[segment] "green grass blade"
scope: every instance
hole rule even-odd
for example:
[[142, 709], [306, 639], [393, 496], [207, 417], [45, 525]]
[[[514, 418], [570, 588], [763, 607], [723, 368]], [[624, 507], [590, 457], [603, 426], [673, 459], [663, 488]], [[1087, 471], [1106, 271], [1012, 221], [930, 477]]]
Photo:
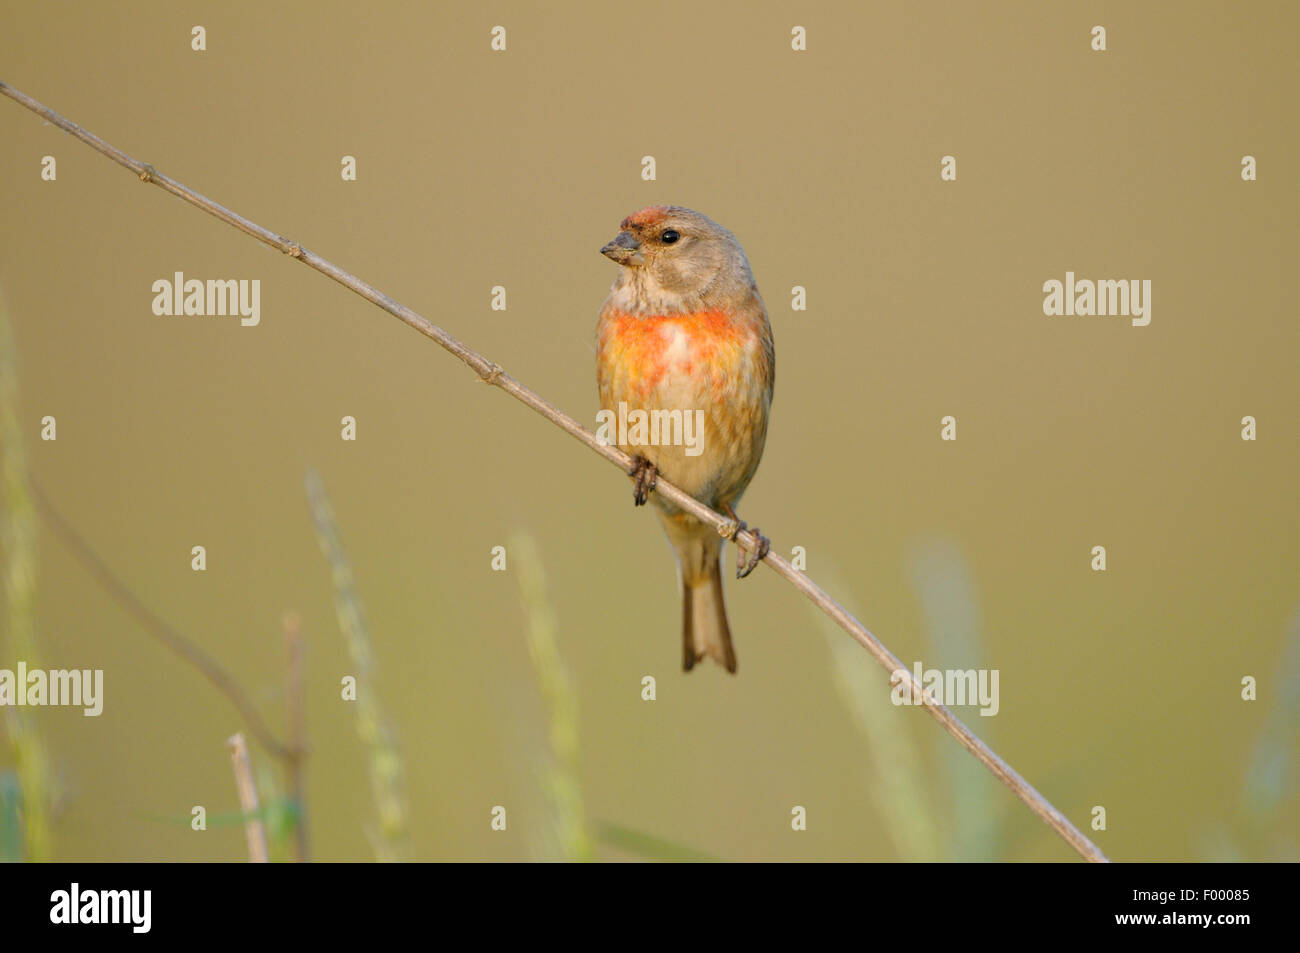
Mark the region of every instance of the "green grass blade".
[[[0, 553], [3, 557], [3, 588], [5, 600], [3, 648], [0, 652], [0, 666], [13, 669], [20, 659], [30, 668], [40, 668], [34, 615], [36, 577], [35, 513], [31, 500], [21, 427], [17, 409], [19, 392], [15, 343], [4, 303], [0, 297], [0, 495]], [[51, 859], [52, 843], [48, 812], [54, 796], [52, 774], [47, 747], [30, 714], [23, 708], [6, 706], [4, 721], [19, 785], [25, 859], [39, 863]]]
[[578, 698], [559, 650], [557, 639], [558, 623], [549, 598], [542, 560], [536, 542], [529, 534], [515, 533], [508, 542], [508, 552], [516, 570], [522, 603], [527, 616], [526, 639], [549, 719], [548, 736], [552, 755], [543, 773], [551, 807], [556, 840], [566, 860], [587, 861], [593, 858], [592, 842], [587, 830], [580, 778], [580, 754]]
[[378, 818], [378, 827], [372, 838], [377, 858], [382, 861], [402, 861], [409, 856], [409, 815], [404, 762], [396, 740], [396, 734], [381, 704], [375, 682], [376, 661], [370, 633], [352, 567], [342, 541], [332, 508], [318, 473], [311, 469], [306, 475], [306, 489], [318, 541], [331, 570], [337, 618], [355, 668], [356, 688], [355, 714], [359, 735], [367, 750], [370, 781]]
[[690, 847], [620, 825], [608, 822], [600, 822], [597, 829], [597, 839], [604, 844], [648, 860], [686, 862], [719, 862], [719, 858]]

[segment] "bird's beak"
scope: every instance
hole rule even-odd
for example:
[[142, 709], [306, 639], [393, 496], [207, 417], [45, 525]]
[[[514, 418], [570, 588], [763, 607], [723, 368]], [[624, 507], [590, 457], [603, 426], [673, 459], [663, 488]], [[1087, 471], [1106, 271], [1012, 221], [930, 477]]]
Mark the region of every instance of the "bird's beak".
[[621, 231], [616, 237], [601, 248], [601, 253], [621, 265], [642, 265], [645, 260], [640, 243], [629, 231]]

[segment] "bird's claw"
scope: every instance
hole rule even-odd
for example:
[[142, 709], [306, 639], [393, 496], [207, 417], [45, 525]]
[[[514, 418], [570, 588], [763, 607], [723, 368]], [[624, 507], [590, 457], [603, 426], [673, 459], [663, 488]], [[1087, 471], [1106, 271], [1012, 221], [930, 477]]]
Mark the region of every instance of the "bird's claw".
[[[766, 537], [755, 527], [751, 531], [758, 540], [757, 547], [747, 553], [738, 547], [737, 572], [737, 578], [742, 579], [748, 576], [767, 555], [770, 551], [770, 540]], [[742, 522], [741, 529], [746, 528]]]
[[[771, 548], [769, 539], [761, 534], [757, 527], [750, 530], [746, 523], [737, 516], [731, 507], [727, 507], [727, 511], [736, 526], [729, 537], [737, 544], [737, 579], [745, 579], [769, 553]], [[757, 539], [757, 547], [747, 551], [741, 547], [737, 539], [740, 532], [749, 530]]]
[[648, 496], [656, 487], [658, 471], [656, 466], [652, 464], [644, 457], [638, 456], [628, 475], [637, 478], [634, 490], [634, 505], [639, 506], [643, 505], [647, 502]]

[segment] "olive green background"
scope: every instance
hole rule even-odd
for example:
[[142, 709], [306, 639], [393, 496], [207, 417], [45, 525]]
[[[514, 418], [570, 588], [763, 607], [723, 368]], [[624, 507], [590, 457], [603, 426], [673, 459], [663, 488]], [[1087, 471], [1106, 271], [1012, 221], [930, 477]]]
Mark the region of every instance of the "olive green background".
[[[576, 417], [595, 421], [594, 320], [615, 268], [596, 253], [626, 213], [655, 202], [694, 206], [730, 228], [745, 246], [773, 320], [779, 368], [766, 457], [740, 511], [855, 611], [904, 661], [939, 666], [915, 567], [928, 546], [958, 553], [973, 592], [984, 663], [1002, 673], [999, 716], [958, 713], [1082, 828], [1095, 804], [1109, 815], [1096, 841], [1114, 859], [1204, 859], [1229, 840], [1250, 860], [1297, 856], [1294, 723], [1281, 810], [1262, 833], [1243, 815], [1245, 773], [1284, 688], [1278, 673], [1300, 601], [1300, 527], [1296, 292], [1298, 7], [1291, 3], [695, 3], [147, 4], [5, 3], [0, 77], [131, 154], [350, 270], [431, 319]], [[518, 530], [536, 537], [581, 713], [582, 790], [589, 814], [729, 859], [902, 859], [870, 786], [880, 768], [837, 689], [830, 646], [804, 598], [765, 569], [726, 588], [741, 670], [733, 679], [713, 665], [682, 675], [676, 573], [658, 526], [613, 468], [473, 375], [439, 348], [335, 284], [132, 176], [7, 99], [0, 102], [0, 281], [16, 336], [32, 476], [146, 603], [228, 665], [277, 727], [283, 722], [281, 611], [300, 611], [309, 643], [310, 812], [318, 859], [367, 859], [373, 812], [361, 743], [338, 681], [351, 670], [303, 492], [303, 471], [317, 466], [333, 501], [374, 633], [382, 694], [407, 762], [413, 856], [426, 860], [535, 858], [547, 730], [514, 573], [490, 571], [490, 550]], [[243, 831], [230, 824], [199, 833], [155, 817], [236, 810], [225, 740], [241, 723], [224, 697], [152, 641], [42, 529], [37, 622], [45, 666], [105, 669], [105, 713], [38, 712], [63, 793], [54, 827], [58, 859], [243, 859]], [[180, 269], [190, 278], [260, 278], [263, 320], [153, 316], [151, 283]], [[1152, 320], [1043, 316], [1041, 284], [1065, 275], [1152, 280]], [[992, 792], [1002, 859], [1071, 859], [1071, 851], [1006, 791]], [[952, 741], [923, 713], [893, 719], [922, 768], [917, 798], [939, 790]], [[885, 693], [885, 677], [861, 651], [851, 657]], [[490, 807], [511, 809], [507, 832], [489, 831]], [[942, 155], [957, 156], [959, 181], [939, 181]], [[1258, 157], [1259, 182], [1240, 180], [1242, 155]], [[340, 181], [342, 155], [357, 156], [359, 181]], [[1109, 571], [1090, 571], [1090, 548], [1107, 546]], [[1242, 676], [1258, 678], [1260, 701], [1240, 701]], [[38, 440], [45, 414], [58, 417], [58, 442]], [[339, 440], [343, 414], [360, 421], [356, 443]], [[1092, 25], [1108, 28], [1108, 52], [1090, 51]], [[488, 49], [494, 25], [507, 26], [508, 52]], [[945, 414], [958, 418], [957, 443], [938, 439]], [[808, 28], [808, 51], [791, 52], [792, 25]], [[207, 52], [190, 51], [192, 25], [207, 27]], [[189, 570], [195, 544], [208, 547], [208, 571]], [[808, 831], [790, 831], [794, 804], [808, 808]], [[1239, 439], [1245, 414], [1258, 418], [1258, 442]], [[656, 156], [658, 181], [641, 181], [641, 156]], [[658, 677], [658, 701], [640, 701], [645, 674]], [[792, 286], [807, 287], [808, 311], [790, 310]], [[39, 178], [44, 154], [57, 157], [57, 182]], [[488, 307], [496, 284], [508, 288], [508, 311]]]

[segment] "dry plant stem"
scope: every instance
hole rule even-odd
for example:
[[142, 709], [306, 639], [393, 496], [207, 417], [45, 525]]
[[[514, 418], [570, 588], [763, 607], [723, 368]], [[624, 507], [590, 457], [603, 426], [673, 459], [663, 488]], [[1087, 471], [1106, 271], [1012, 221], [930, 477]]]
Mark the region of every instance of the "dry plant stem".
[[264, 827], [259, 816], [259, 803], [246, 742], [242, 734], [238, 732], [226, 741], [231, 757], [242, 812], [245, 817], [245, 827], [250, 863], [268, 863], [268, 850]]
[[275, 737], [235, 679], [211, 656], [152, 612], [109, 568], [101, 558], [52, 505], [39, 487], [32, 483], [31, 493], [48, 526], [82, 565], [94, 576], [116, 602], [140, 623], [154, 638], [205, 676], [235, 707], [256, 739], [272, 755], [282, 760], [290, 758], [294, 753], [292, 746], [284, 744]]
[[[30, 97], [0, 81], [1, 92], [134, 173], [143, 181], [153, 184], [335, 280], [434, 341], [473, 369], [482, 381], [493, 384], [543, 416], [628, 474], [634, 464], [631, 457], [617, 448], [603, 443], [590, 430], [508, 375], [500, 367], [421, 316], [345, 270], [294, 242], [246, 219], [114, 147]], [[1108, 860], [1097, 846], [930, 694], [925, 692], [894, 655], [861, 624], [802, 573], [773, 551], [762, 561], [797, 588], [865, 648], [888, 673], [899, 672], [903, 683], [922, 700], [925, 708], [963, 746], [1004, 783], [1084, 858], [1097, 863]], [[736, 524], [706, 507], [661, 477], [655, 492], [697, 518], [717, 528], [722, 535], [731, 537]], [[737, 544], [749, 549], [758, 544], [753, 533], [746, 531], [734, 534]]]

